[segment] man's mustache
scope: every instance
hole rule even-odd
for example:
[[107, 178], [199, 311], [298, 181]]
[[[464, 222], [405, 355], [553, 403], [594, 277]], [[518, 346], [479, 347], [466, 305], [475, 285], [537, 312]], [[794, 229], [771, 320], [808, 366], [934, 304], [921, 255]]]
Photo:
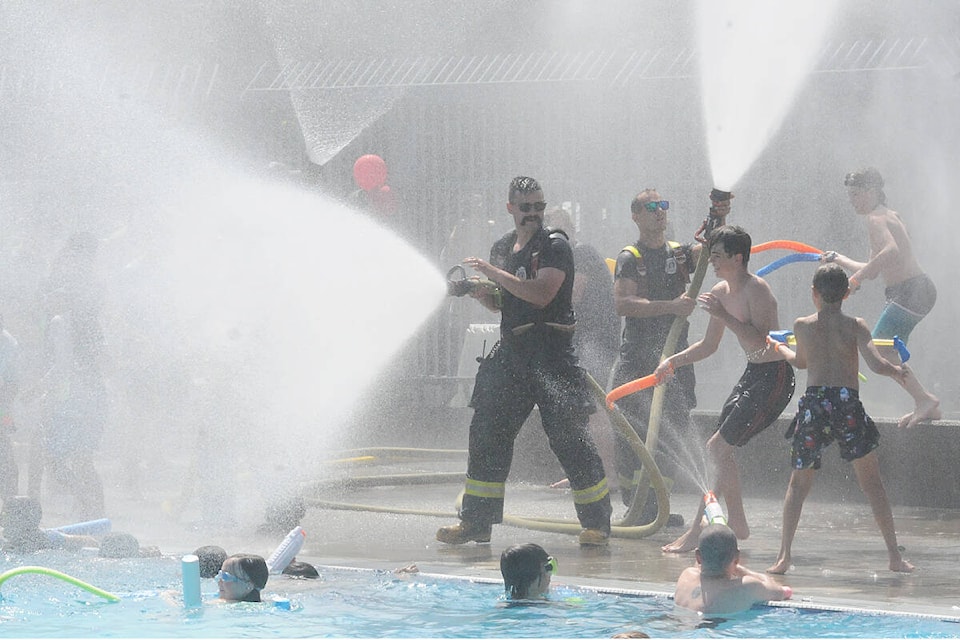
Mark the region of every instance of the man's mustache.
[[526, 215], [521, 220], [521, 225], [525, 225], [528, 222], [534, 222], [538, 224], [538, 226], [542, 226], [542, 221], [540, 217], [536, 215]]

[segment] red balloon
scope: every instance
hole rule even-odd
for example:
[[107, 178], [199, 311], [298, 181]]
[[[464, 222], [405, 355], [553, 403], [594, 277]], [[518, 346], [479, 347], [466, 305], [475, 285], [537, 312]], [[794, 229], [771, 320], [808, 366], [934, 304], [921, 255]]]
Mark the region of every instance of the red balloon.
[[377, 155], [369, 154], [360, 157], [356, 160], [353, 169], [353, 173], [356, 184], [364, 191], [371, 191], [379, 188], [385, 184], [387, 177], [387, 168], [383, 159]]

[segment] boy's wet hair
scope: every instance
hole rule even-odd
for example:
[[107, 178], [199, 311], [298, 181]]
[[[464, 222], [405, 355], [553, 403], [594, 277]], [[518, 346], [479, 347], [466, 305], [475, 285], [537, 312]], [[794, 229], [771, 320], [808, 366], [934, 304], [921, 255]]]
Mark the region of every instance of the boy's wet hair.
[[500, 568], [504, 583], [505, 590], [510, 598], [522, 598], [526, 596], [525, 591], [529, 584], [540, 577], [545, 565], [549, 560], [549, 556], [543, 548], [533, 543], [528, 543], [510, 546], [502, 552], [500, 560]]
[[736, 535], [727, 525], [719, 524], [712, 524], [704, 528], [699, 537], [698, 546], [702, 568], [709, 573], [718, 573], [724, 570], [739, 552]]
[[880, 203], [886, 204], [886, 197], [883, 190], [884, 186], [884, 180], [879, 171], [873, 167], [868, 167], [846, 174], [844, 181], [844, 185], [865, 188], [873, 188], [878, 191]]
[[319, 573], [315, 566], [309, 563], [300, 561], [291, 562], [283, 569], [282, 574], [297, 578], [316, 579], [320, 577]]
[[813, 285], [814, 289], [820, 296], [823, 302], [830, 303], [834, 303], [842, 301], [849, 289], [849, 281], [847, 276], [843, 269], [838, 265], [834, 263], [829, 263], [818, 267], [813, 278]]
[[214, 545], [206, 545], [198, 548], [192, 553], [198, 557], [201, 578], [214, 578], [220, 570], [224, 561], [227, 557], [226, 551], [221, 547]]
[[710, 249], [719, 244], [727, 255], [731, 256], [738, 255], [742, 256], [742, 263], [745, 267], [748, 265], [752, 247], [752, 240], [750, 236], [742, 227], [734, 225], [724, 225], [716, 230], [710, 237], [709, 246]]
[[534, 178], [523, 176], [518, 176], [511, 181], [508, 193], [508, 202], [514, 203], [517, 195], [522, 194], [526, 194], [536, 192], [542, 190], [538, 182]]
[[261, 556], [253, 554], [235, 554], [228, 557], [224, 564], [232, 560], [236, 561], [229, 571], [242, 580], [248, 581], [253, 587], [251, 591], [238, 600], [247, 602], [261, 602], [260, 591], [265, 587], [269, 577], [269, 571], [265, 559]]

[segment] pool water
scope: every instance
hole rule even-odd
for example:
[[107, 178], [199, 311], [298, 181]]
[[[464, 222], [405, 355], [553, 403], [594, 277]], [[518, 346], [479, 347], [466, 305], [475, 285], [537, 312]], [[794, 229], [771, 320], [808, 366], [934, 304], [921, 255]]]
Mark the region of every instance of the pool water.
[[[494, 580], [473, 580], [426, 574], [399, 575], [386, 571], [321, 566], [321, 580], [304, 580], [274, 575], [263, 592], [265, 603], [216, 604], [216, 582], [203, 580], [205, 606], [193, 610], [182, 607], [179, 557], [123, 560], [75, 557], [55, 551], [1, 560], [0, 572], [28, 564], [55, 569], [121, 597], [114, 604], [78, 587], [45, 575], [27, 574], [15, 576], [0, 585], [0, 637], [418, 637], [548, 637], [557, 638], [608, 637], [625, 631], [642, 631], [653, 637], [702, 638], [724, 637], [785, 638], [810, 637], [877, 638], [909, 637], [940, 638], [960, 636], [960, 618], [919, 615], [876, 614], [859, 610], [826, 610], [792, 606], [763, 606], [739, 614], [711, 620], [677, 608], [667, 594], [599, 590], [562, 585], [562, 575], [558, 576], [550, 603], [517, 606], [503, 600], [501, 584]], [[289, 599], [289, 610], [273, 601]]]

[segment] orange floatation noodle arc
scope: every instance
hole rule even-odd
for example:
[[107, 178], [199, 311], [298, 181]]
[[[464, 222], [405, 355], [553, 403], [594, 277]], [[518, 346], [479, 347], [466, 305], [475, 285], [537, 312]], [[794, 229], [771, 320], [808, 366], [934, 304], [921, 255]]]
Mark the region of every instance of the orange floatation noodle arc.
[[786, 250], [804, 253], [823, 253], [821, 250], [801, 242], [789, 240], [774, 240], [754, 245], [751, 250], [751, 253], [757, 253], [769, 250], [778, 249]]
[[616, 401], [626, 396], [631, 394], [656, 385], [656, 379], [655, 374], [650, 374], [618, 386], [606, 395], [607, 406], [612, 409]]

